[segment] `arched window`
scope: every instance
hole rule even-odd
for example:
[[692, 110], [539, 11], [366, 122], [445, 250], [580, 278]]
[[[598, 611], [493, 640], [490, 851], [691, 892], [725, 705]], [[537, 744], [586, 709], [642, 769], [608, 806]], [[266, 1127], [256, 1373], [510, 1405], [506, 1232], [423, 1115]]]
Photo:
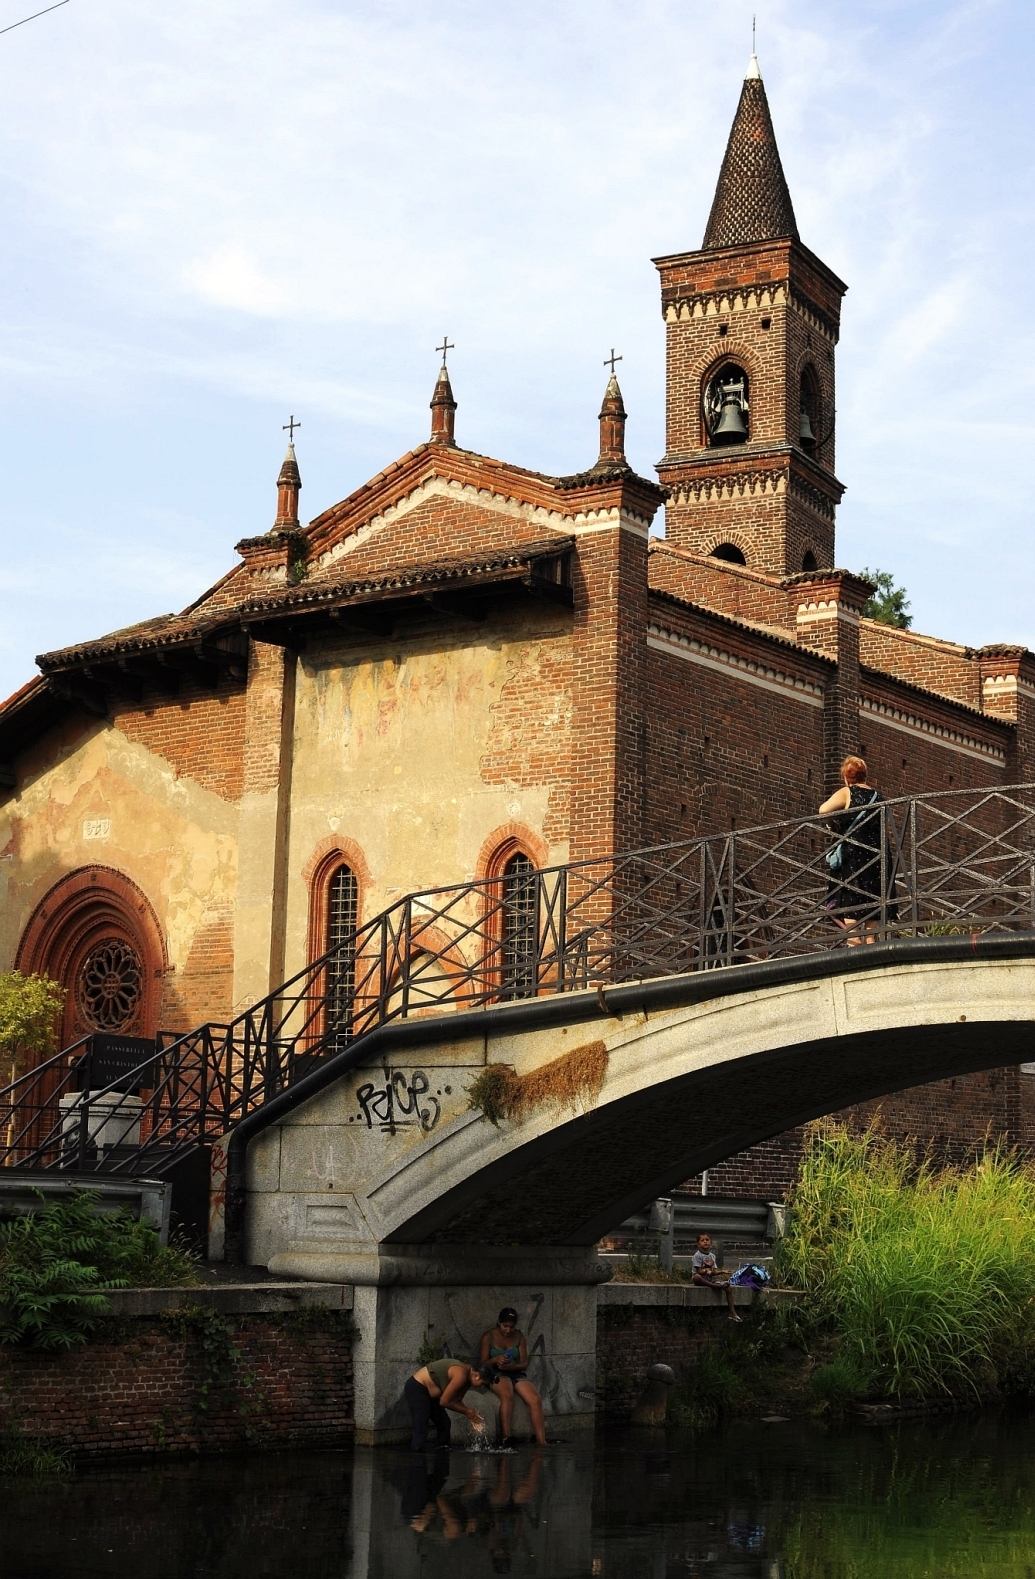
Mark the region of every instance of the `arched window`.
[[743, 368], [731, 361], [722, 365], [706, 384], [703, 394], [703, 413], [708, 445], [716, 447], [743, 443], [750, 437], [750, 412], [748, 378]]
[[715, 547], [711, 552], [711, 556], [726, 562], [741, 565], [746, 565], [747, 561], [741, 549], [732, 543], [724, 543]]
[[501, 998], [516, 999], [534, 996], [537, 988], [538, 883], [536, 867], [528, 855], [519, 850], [508, 859], [501, 874], [503, 890], [501, 909]]
[[803, 572], [814, 571], [818, 569], [817, 559], [815, 554], [812, 550], [808, 550], [803, 554], [802, 568]]
[[812, 366], [806, 366], [801, 373], [800, 391], [799, 443], [808, 454], [815, 454], [822, 437], [821, 432], [821, 406], [818, 380]]
[[347, 864], [342, 864], [334, 870], [326, 886], [326, 906], [325, 933], [327, 953], [333, 954], [327, 965], [326, 989], [328, 1050], [334, 1052], [342, 1050], [351, 1039], [353, 1026], [355, 981], [355, 931], [357, 926], [359, 885], [355, 874]]

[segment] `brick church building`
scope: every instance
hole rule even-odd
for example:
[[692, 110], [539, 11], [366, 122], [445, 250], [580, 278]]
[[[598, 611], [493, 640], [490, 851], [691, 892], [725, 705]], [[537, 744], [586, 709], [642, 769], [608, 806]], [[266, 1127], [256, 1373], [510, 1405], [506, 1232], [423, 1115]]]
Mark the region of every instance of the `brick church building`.
[[[187, 608], [39, 658], [39, 673], [0, 708], [0, 968], [46, 972], [68, 987], [64, 1045], [91, 1029], [148, 1035], [230, 1017], [321, 954], [346, 929], [414, 890], [815, 812], [847, 751], [863, 754], [884, 794], [1035, 780], [1035, 656], [1019, 646], [972, 647], [874, 622], [861, 614], [871, 585], [836, 565], [835, 362], [844, 284], [800, 239], [756, 62], [745, 80], [701, 248], [656, 259], [667, 338], [667, 442], [656, 480], [637, 476], [624, 457], [625, 408], [615, 376], [604, 391], [597, 458], [568, 476], [548, 476], [464, 450], [455, 433], [456, 404], [445, 364], [433, 389], [430, 437], [303, 526], [293, 446], [280, 472], [275, 523], [237, 545], [238, 561]], [[1029, 1140], [1027, 1076], [1012, 1068], [901, 1094], [882, 1104], [889, 1127], [930, 1136], [956, 1153], [991, 1128], [1013, 1140]], [[714, 1170], [713, 1190], [783, 1191], [800, 1142], [792, 1134]]]

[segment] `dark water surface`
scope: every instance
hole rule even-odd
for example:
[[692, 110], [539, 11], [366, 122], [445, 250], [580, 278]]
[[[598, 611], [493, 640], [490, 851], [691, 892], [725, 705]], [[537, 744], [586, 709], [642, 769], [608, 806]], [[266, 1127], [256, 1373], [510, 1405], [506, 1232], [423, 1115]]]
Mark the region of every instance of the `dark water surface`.
[[418, 1455], [395, 1449], [262, 1454], [140, 1467], [86, 1467], [65, 1483], [0, 1482], [0, 1576], [11, 1579], [242, 1579], [265, 1575], [289, 1579], [474, 1579], [500, 1573], [549, 1579], [670, 1579], [695, 1573], [728, 1579], [950, 1579], [961, 1576], [1033, 1579], [1035, 1568], [1035, 1415], [1006, 1412], [892, 1427], [741, 1423], [721, 1433], [694, 1434], [676, 1429], [600, 1431], [542, 1451], [526, 1448], [512, 1456]]

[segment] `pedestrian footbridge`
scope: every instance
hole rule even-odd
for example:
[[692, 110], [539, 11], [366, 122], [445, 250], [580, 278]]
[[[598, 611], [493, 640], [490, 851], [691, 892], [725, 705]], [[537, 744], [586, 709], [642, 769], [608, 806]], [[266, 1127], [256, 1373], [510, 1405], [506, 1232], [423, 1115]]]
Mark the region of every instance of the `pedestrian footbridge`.
[[[711, 1165], [774, 1134], [851, 1104], [938, 1079], [1035, 1058], [1035, 934], [1011, 934], [844, 949], [794, 961], [723, 969], [461, 1015], [454, 1021], [396, 1022], [369, 1037], [366, 1057], [305, 1100], [285, 1102], [252, 1140], [247, 1163], [248, 1259], [302, 1275], [348, 1280], [348, 1254], [364, 1240], [382, 1245], [590, 1246], [633, 1211]], [[493, 1092], [518, 1102], [510, 1113], [493, 1107]]]

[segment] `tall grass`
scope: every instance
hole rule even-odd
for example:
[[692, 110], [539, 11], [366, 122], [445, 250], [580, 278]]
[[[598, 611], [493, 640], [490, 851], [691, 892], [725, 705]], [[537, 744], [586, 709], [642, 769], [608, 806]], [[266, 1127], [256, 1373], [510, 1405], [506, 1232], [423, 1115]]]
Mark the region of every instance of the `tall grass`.
[[859, 1136], [839, 1126], [819, 1125], [813, 1129], [793, 1196], [790, 1231], [777, 1250], [781, 1279], [807, 1291], [812, 1318], [839, 1336], [839, 1362], [858, 1394], [899, 1397], [988, 1396], [1004, 1388], [1024, 1385], [1035, 1370], [1035, 1172], [1006, 1150], [991, 1147], [974, 1165], [964, 1170], [937, 1169], [872, 1129]]

